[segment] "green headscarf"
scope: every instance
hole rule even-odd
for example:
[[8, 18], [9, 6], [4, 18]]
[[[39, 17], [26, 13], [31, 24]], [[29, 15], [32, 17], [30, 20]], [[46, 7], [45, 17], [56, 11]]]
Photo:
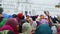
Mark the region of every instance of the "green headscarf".
[[4, 17], [3, 19], [0, 23], [0, 27], [2, 27], [5, 23], [6, 19]]

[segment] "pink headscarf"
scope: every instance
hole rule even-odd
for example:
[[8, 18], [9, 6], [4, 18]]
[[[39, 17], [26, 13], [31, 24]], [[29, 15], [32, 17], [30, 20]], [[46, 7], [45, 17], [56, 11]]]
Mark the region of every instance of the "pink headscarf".
[[9, 30], [13, 32], [14, 32], [14, 31], [11, 26], [7, 25], [4, 25], [1, 29], [1, 31], [5, 30]]
[[5, 25], [7, 25], [11, 26], [14, 31], [15, 34], [18, 34], [18, 29], [17, 31], [18, 26], [17, 28], [18, 22], [15, 18], [10, 18], [7, 20]]
[[13, 32], [15, 34], [19, 34], [19, 33], [14, 31], [14, 30], [11, 26], [7, 25], [4, 25], [1, 29], [1, 31], [5, 30], [9, 30]]
[[38, 24], [38, 25], [43, 24], [48, 24], [49, 25], [48, 21], [45, 19], [41, 19]]

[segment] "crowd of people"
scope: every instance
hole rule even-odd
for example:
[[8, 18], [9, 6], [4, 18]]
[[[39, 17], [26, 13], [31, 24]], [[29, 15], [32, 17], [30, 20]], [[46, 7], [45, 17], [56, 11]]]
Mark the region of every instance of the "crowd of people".
[[12, 18], [8, 18], [8, 19], [3, 17], [6, 15], [3, 16], [2, 14], [3, 10], [3, 8], [0, 8], [0, 34], [60, 34], [60, 19], [59, 21], [60, 18], [58, 17], [54, 17], [54, 19], [51, 15], [50, 17], [49, 11], [44, 11], [44, 13], [46, 16], [46, 18], [43, 14], [39, 16], [38, 15], [34, 16], [25, 15], [27, 16], [25, 17], [22, 13], [14, 14], [13, 13]]

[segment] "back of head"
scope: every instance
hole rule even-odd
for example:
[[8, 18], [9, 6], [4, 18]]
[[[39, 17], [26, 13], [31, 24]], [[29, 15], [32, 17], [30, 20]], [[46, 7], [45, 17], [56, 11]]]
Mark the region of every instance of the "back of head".
[[40, 23], [43, 24], [48, 24], [49, 26], [49, 22], [45, 19], [40, 20]]
[[32, 28], [36, 29], [37, 27], [37, 25], [36, 21], [33, 21], [32, 26]]
[[50, 28], [47, 24], [42, 24], [36, 29], [34, 34], [52, 34], [52, 30]]
[[18, 21], [14, 18], [9, 18], [8, 20], [7, 18], [6, 24], [13, 24], [11, 25], [15, 24], [13, 25], [18, 25]]
[[10, 18], [6, 21], [6, 25], [10, 25], [13, 29], [17, 31], [18, 20], [17, 22], [15, 19], [16, 18]]
[[22, 13], [18, 13], [17, 16], [18, 17], [21, 19], [23, 16], [23, 14]]
[[18, 16], [15, 14], [13, 14], [12, 17], [15, 18]]
[[33, 21], [37, 20], [36, 19], [36, 16], [32, 16]]
[[24, 32], [28, 33], [31, 29], [31, 27], [29, 23], [24, 23], [22, 27], [23, 34]]

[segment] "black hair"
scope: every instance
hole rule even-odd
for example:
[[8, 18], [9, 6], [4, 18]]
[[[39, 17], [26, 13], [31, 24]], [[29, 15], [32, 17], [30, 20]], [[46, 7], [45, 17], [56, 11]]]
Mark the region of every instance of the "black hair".
[[18, 16], [15, 14], [13, 14], [12, 17], [15, 18]]
[[22, 16], [22, 20], [23, 19], [26, 17]]
[[44, 15], [39, 15], [42, 16]]
[[36, 16], [32, 16], [32, 20], [35, 21], [36, 20]]
[[3, 10], [4, 9], [0, 7], [0, 14], [2, 14]]

